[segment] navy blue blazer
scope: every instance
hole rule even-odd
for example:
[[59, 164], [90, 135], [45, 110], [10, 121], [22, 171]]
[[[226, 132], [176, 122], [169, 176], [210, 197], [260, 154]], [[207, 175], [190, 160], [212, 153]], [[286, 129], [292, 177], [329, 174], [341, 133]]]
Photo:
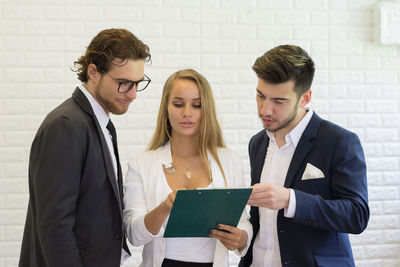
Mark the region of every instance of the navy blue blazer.
[[[363, 150], [357, 135], [332, 123], [321, 119], [315, 111], [297, 146], [290, 164], [284, 185], [284, 187], [294, 189], [296, 198], [296, 210], [294, 218], [286, 218], [283, 214], [283, 209], [278, 211], [277, 227], [282, 266], [310, 267], [315, 266], [355, 266], [348, 234], [359, 234], [366, 228], [369, 218], [369, 212], [367, 192], [366, 167]], [[251, 138], [249, 145], [249, 153], [251, 169], [251, 185], [259, 183], [269, 142], [269, 138], [264, 129]], [[247, 254], [241, 260], [238, 266], [250, 266], [252, 262], [252, 247], [259, 230], [259, 211], [257, 207], [251, 207], [250, 220], [253, 226], [253, 239]], [[320, 169], [324, 174], [325, 178], [303, 180], [301, 179], [308, 162]]]

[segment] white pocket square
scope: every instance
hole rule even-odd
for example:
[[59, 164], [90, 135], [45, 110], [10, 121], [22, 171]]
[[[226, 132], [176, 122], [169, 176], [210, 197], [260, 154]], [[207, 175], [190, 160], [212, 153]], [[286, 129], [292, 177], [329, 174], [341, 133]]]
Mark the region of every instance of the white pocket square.
[[307, 163], [306, 168], [302, 176], [301, 180], [307, 180], [312, 179], [325, 178], [324, 174], [323, 173], [320, 169], [309, 163]]

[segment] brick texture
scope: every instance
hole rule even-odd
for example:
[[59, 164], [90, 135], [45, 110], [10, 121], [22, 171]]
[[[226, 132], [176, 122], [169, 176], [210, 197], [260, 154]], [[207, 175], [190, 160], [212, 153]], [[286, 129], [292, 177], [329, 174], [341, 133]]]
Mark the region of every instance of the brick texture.
[[[372, 37], [374, 0], [251, 0], [247, 1], [209, 0], [150, 0], [67, 0], [1, 0], [0, 6], [0, 267], [13, 267], [17, 265], [28, 198], [27, 182], [29, 149], [36, 130], [46, 114], [71, 94], [78, 81], [70, 69], [95, 34], [103, 28], [124, 27], [130, 30], [151, 47], [153, 63], [144, 70], [153, 80], [148, 89], [140, 93], [125, 116], [113, 117], [119, 134], [119, 143], [123, 169], [132, 155], [145, 149], [154, 129], [163, 83], [172, 72], [182, 68], [196, 68], [208, 78], [214, 90], [218, 115], [228, 145], [242, 156], [247, 183], [249, 183], [247, 148], [249, 138], [262, 128], [256, 113], [255, 92], [256, 78], [251, 69], [255, 59], [267, 50], [279, 44], [292, 43], [304, 47], [315, 60], [317, 69], [311, 106], [323, 117], [358, 133], [364, 146], [367, 161], [371, 220], [365, 232], [359, 235], [350, 235], [357, 266], [400, 266], [400, 84], [400, 47], [393, 45], [384, 45], [374, 42]], [[141, 259], [141, 248], [132, 248], [133, 254], [124, 267], [137, 266]], [[240, 258], [231, 254], [231, 266], [235, 266]]]

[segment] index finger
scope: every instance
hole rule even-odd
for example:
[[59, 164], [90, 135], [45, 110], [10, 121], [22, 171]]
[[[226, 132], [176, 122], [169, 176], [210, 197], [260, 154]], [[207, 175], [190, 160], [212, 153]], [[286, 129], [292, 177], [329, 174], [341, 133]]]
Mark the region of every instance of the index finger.
[[259, 184], [255, 184], [251, 187], [253, 188], [252, 194], [262, 192], [268, 191], [270, 187], [270, 184], [268, 183], [257, 183]]
[[253, 189], [251, 193], [252, 195], [259, 192], [263, 191], [264, 187], [259, 183], [255, 184], [250, 187]]
[[218, 230], [224, 230], [230, 232], [230, 233], [234, 232], [237, 228], [229, 225], [222, 224], [218, 224], [217, 227]]

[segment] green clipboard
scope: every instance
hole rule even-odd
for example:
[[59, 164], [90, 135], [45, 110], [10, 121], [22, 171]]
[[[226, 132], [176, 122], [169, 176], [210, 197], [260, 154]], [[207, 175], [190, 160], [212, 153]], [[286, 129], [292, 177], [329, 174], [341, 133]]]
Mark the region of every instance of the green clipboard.
[[164, 237], [209, 237], [209, 231], [216, 228], [217, 224], [224, 224], [236, 227], [252, 191], [252, 188], [220, 188], [216, 189], [204, 189], [182, 190], [178, 190], [167, 224], [166, 229], [164, 233]]

